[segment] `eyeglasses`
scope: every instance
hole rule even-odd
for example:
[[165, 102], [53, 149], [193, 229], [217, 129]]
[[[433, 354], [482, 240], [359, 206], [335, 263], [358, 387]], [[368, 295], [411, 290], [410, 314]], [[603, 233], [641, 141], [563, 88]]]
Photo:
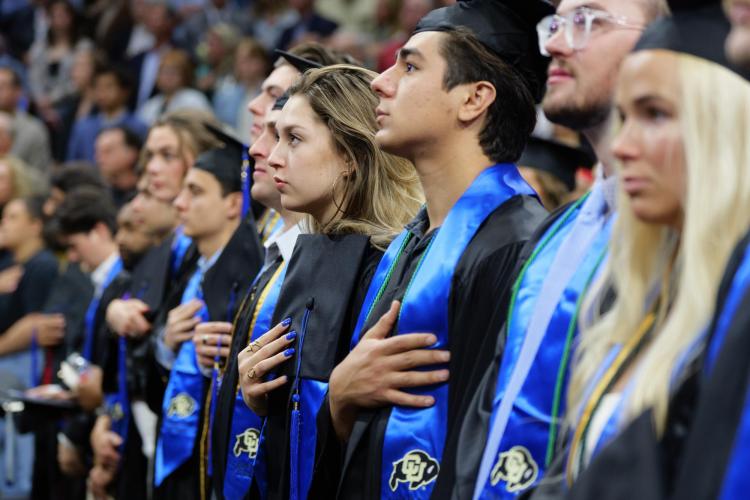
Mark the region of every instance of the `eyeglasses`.
[[643, 30], [644, 26], [631, 23], [622, 17], [616, 16], [604, 11], [592, 9], [588, 7], [580, 7], [564, 15], [551, 15], [544, 18], [537, 24], [537, 29], [540, 52], [545, 56], [551, 56], [545, 47], [548, 41], [557, 34], [560, 29], [564, 29], [564, 34], [567, 44], [574, 50], [580, 50], [586, 47], [592, 32], [596, 32], [610, 26], [616, 26], [623, 29], [630, 29]]

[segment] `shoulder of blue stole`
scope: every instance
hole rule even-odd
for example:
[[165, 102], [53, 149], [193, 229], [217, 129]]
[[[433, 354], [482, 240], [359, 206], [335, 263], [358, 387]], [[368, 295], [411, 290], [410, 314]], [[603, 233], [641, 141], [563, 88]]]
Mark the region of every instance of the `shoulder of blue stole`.
[[234, 312], [246, 290], [259, 270], [263, 262], [263, 250], [258, 238], [257, 231], [251, 219], [244, 218], [212, 267], [204, 275], [202, 288], [204, 299], [208, 309], [210, 318], [216, 321], [232, 321]]
[[[293, 319], [290, 329], [302, 333], [304, 329], [314, 333], [305, 337], [303, 349], [305, 353], [300, 370], [300, 377], [326, 380], [335, 364], [339, 343], [338, 333], [342, 331], [350, 315], [351, 299], [360, 283], [360, 273], [368, 256], [369, 237], [361, 235], [299, 235], [277, 303], [272, 324], [276, 324], [289, 316]], [[287, 362], [282, 370], [289, 375], [293, 375], [293, 365]], [[302, 324], [307, 315], [307, 325]]]

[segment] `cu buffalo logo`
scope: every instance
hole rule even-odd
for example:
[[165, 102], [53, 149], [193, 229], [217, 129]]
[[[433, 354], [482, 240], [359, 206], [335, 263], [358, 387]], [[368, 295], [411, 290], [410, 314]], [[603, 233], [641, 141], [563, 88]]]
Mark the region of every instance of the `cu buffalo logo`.
[[510, 449], [498, 455], [498, 460], [491, 473], [491, 483], [494, 487], [501, 480], [507, 482], [505, 487], [508, 492], [514, 492], [526, 489], [536, 481], [538, 474], [538, 466], [529, 452], [525, 447], [519, 446], [515, 446]]
[[167, 415], [169, 417], [177, 416], [179, 418], [185, 418], [190, 416], [196, 411], [196, 401], [188, 394], [183, 392], [178, 394], [170, 400]]
[[260, 433], [259, 433], [258, 429], [252, 428], [248, 428], [243, 432], [236, 435], [236, 439], [233, 451], [235, 457], [239, 457], [241, 454], [246, 453], [250, 459], [254, 459], [257, 455], [259, 444]]
[[122, 405], [120, 402], [116, 402], [111, 406], [110, 411], [110, 416], [113, 421], [118, 422], [124, 417], [124, 413]]
[[389, 484], [392, 491], [396, 491], [400, 483], [408, 483], [410, 490], [415, 490], [426, 485], [435, 480], [439, 472], [439, 463], [425, 452], [421, 450], [411, 450], [404, 457], [393, 464], [393, 470], [390, 479]]

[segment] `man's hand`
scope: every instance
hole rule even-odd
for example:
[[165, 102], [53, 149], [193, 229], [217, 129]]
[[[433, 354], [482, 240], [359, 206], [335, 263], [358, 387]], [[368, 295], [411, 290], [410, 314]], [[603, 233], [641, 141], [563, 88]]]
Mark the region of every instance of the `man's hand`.
[[116, 469], [119, 465], [121, 457], [117, 450], [122, 443], [122, 439], [118, 434], [111, 431], [111, 420], [109, 416], [103, 415], [98, 418], [90, 436], [91, 445], [94, 453], [94, 464], [103, 466], [107, 469]]
[[9, 294], [15, 291], [24, 273], [23, 267], [19, 265], [13, 265], [0, 272], [0, 294]]
[[110, 328], [116, 333], [121, 336], [141, 337], [151, 330], [151, 324], [146, 320], [145, 315], [149, 310], [149, 306], [140, 300], [136, 299], [114, 299], [108, 306], [106, 312], [106, 321]]
[[81, 407], [87, 411], [92, 411], [98, 407], [103, 403], [102, 376], [102, 370], [99, 366], [93, 365], [81, 375], [79, 384], [76, 390], [77, 399]]
[[214, 359], [217, 353], [221, 359], [226, 359], [229, 355], [232, 338], [231, 334], [232, 330], [232, 324], [227, 322], [206, 322], [196, 325], [194, 340], [196, 348], [196, 355], [198, 363], [203, 366], [209, 368], [213, 367]]
[[116, 469], [109, 469], [97, 463], [89, 472], [88, 481], [88, 489], [95, 500], [107, 500], [112, 497], [107, 492], [107, 488], [114, 479]]
[[400, 303], [394, 301], [389, 311], [368, 331], [361, 338], [358, 344], [340, 364], [335, 367], [329, 381], [329, 402], [333, 425], [340, 440], [347, 441], [359, 409], [383, 407], [393, 405], [423, 408], [434, 404], [434, 397], [411, 394], [400, 389], [425, 386], [448, 381], [448, 369], [416, 372], [415, 368], [446, 363], [451, 359], [449, 351], [429, 349], [437, 340], [434, 334], [416, 333], [387, 337], [398, 317]]
[[179, 345], [193, 337], [195, 327], [201, 322], [201, 318], [195, 316], [203, 306], [202, 302], [196, 299], [192, 300], [173, 309], [169, 312], [165, 332], [164, 342], [172, 351], [176, 351]]
[[65, 333], [65, 317], [61, 314], [40, 314], [34, 313], [29, 315], [32, 323], [32, 327], [36, 332], [38, 344], [43, 347], [53, 347], [58, 345], [63, 341]]

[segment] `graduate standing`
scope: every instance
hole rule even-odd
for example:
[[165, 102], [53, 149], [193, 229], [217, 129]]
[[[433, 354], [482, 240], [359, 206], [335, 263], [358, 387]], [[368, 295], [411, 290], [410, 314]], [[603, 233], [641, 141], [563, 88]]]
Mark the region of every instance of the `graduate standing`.
[[[316, 234], [299, 236], [280, 291], [271, 325], [277, 325], [245, 347], [237, 359], [243, 398], [256, 415], [266, 416], [261, 446], [255, 459], [252, 498], [309, 498], [326, 498], [325, 493], [309, 490], [317, 459], [316, 447], [327, 439], [316, 435], [316, 417], [323, 402], [331, 370], [349, 349], [350, 334], [383, 249], [418, 209], [423, 199], [411, 163], [382, 151], [375, 142], [377, 98], [370, 85], [375, 73], [348, 64], [308, 70], [289, 90], [289, 98], [275, 124], [280, 139], [269, 159], [283, 208], [307, 214], [303, 228]], [[257, 472], [264, 466], [268, 470], [264, 478]]]
[[[329, 467], [343, 471], [337, 494], [338, 498], [423, 498], [444, 496], [451, 490], [458, 427], [473, 389], [488, 363], [506, 313], [512, 278], [522, 248], [546, 213], [512, 162], [519, 158], [535, 122], [535, 100], [540, 98], [546, 62], [539, 54], [534, 25], [553, 9], [544, 2], [495, 2], [471, 1], [434, 11], [423, 18], [393, 65], [372, 83], [379, 96], [377, 141], [384, 150], [412, 159], [425, 191], [427, 206], [389, 248], [371, 285], [354, 334], [352, 352], [333, 371], [328, 399], [332, 423], [339, 439], [348, 444], [342, 469], [340, 453], [329, 453], [325, 460]], [[417, 366], [431, 366], [430, 371], [411, 371]]]
[[[592, 282], [606, 257], [610, 230], [615, 211], [616, 169], [610, 150], [614, 116], [613, 110], [616, 76], [622, 61], [635, 44], [650, 17], [659, 9], [659, 1], [636, 2], [603, 1], [595, 10], [574, 0], [560, 2], [557, 13], [541, 20], [538, 26], [540, 49], [552, 56], [543, 108], [549, 120], [581, 131], [592, 143], [600, 159], [596, 180], [588, 194], [552, 214], [536, 232], [526, 251], [530, 256], [516, 281], [507, 321], [501, 334], [496, 358], [485, 375], [462, 425], [454, 498], [492, 498], [515, 497], [542, 479], [556, 452], [557, 437], [561, 431], [560, 421], [565, 412], [565, 395], [584, 293]], [[555, 145], [556, 160], [562, 161], [569, 152]], [[576, 24], [576, 18], [591, 22]]]
[[157, 341], [157, 358], [162, 367], [170, 371], [163, 401], [155, 458], [156, 498], [200, 498], [207, 493], [210, 485], [205, 483], [206, 475], [202, 470], [201, 451], [207, 437], [201, 434], [204, 419], [209, 418], [210, 408], [206, 399], [209, 389], [217, 386], [219, 366], [228, 354], [229, 345], [222, 347], [218, 336], [194, 337], [195, 326], [202, 321], [233, 318], [243, 294], [261, 264], [261, 252], [253, 220], [243, 216], [243, 196], [241, 172], [243, 145], [222, 134], [220, 138], [224, 146], [208, 150], [199, 156], [187, 174], [181, 192], [174, 202], [187, 237], [192, 238], [200, 254], [196, 270], [187, 283], [179, 306], [170, 311], [164, 333]]
[[[748, 226], [747, 207], [750, 202], [749, 156], [745, 141], [750, 125], [750, 85], [728, 64], [723, 53], [723, 43], [729, 28], [718, 3], [709, 1], [699, 5], [670, 4], [674, 16], [651, 23], [624, 64], [618, 81], [617, 104], [623, 123], [612, 148], [621, 165], [621, 203], [612, 238], [611, 257], [602, 283], [610, 282], [617, 295], [610, 310], [592, 323], [582, 325], [581, 341], [571, 375], [566, 419], [570, 424], [564, 473], [572, 498], [661, 498], [674, 494], [677, 498], [707, 498], [694, 486], [706, 477], [701, 473], [675, 482], [675, 471], [683, 461], [684, 439], [692, 418], [690, 403], [698, 392], [698, 359], [706, 344], [705, 332], [714, 312], [714, 297], [731, 251]], [[698, 43], [692, 35], [698, 31], [704, 35]], [[709, 116], [714, 126], [705, 128]]]

